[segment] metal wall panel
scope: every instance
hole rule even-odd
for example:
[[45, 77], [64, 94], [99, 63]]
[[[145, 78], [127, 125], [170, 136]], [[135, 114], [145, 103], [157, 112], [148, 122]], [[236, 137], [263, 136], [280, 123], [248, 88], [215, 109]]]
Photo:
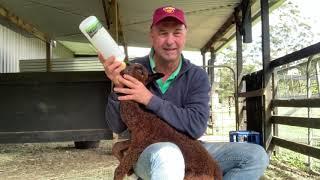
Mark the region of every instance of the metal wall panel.
[[[0, 73], [19, 72], [19, 60], [28, 59], [46, 59], [46, 46], [45, 42], [33, 37], [27, 37], [21, 34], [10, 29], [6, 26], [0, 24]], [[73, 57], [73, 52], [72, 52], [59, 43], [58, 43], [56, 48], [53, 48], [53, 58], [68, 58]]]
[[[93, 57], [91, 58], [73, 58], [53, 59], [51, 61], [51, 71], [54, 72], [58, 72], [79, 71], [104, 71], [103, 67], [97, 57]], [[44, 59], [35, 59], [33, 60], [21, 60], [20, 63], [20, 71], [23, 72], [45, 72], [46, 70], [46, 60]]]

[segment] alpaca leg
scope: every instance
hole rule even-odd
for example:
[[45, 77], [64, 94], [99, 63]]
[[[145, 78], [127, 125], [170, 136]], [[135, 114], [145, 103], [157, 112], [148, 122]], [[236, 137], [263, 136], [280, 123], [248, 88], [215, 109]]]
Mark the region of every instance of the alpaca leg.
[[113, 145], [112, 149], [112, 153], [119, 161], [123, 158], [124, 154], [124, 153], [129, 147], [131, 143], [131, 141], [130, 140], [126, 140], [124, 141], [118, 142]]
[[134, 165], [137, 161], [141, 152], [144, 150], [139, 148], [133, 149], [129, 148], [127, 152], [121, 160], [119, 165], [116, 169], [114, 173], [114, 180], [123, 180], [126, 174], [131, 173]]
[[185, 171], [185, 175], [184, 180], [195, 180], [196, 176], [195, 178], [194, 174], [187, 171], [186, 173]]

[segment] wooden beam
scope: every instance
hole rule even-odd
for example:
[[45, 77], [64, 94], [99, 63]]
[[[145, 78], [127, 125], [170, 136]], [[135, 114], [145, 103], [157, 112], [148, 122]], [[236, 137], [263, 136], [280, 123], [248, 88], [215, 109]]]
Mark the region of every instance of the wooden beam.
[[275, 137], [272, 137], [271, 144], [285, 148], [302, 154], [313, 157], [319, 159], [320, 159], [320, 148], [315, 147], [308, 145], [294, 142], [284, 139], [277, 137], [273, 136]]
[[[304, 62], [298, 63], [291, 66], [286, 67], [282, 67], [278, 69], [274, 69], [275, 72], [276, 70], [279, 74], [289, 70], [292, 69], [293, 69], [299, 66], [307, 66], [305, 65], [309, 62], [305, 61]], [[313, 61], [319, 61], [320, 59], [320, 57], [318, 57], [312, 56], [314, 57]], [[304, 80], [306, 79], [304, 76], [304, 79], [297, 79], [300, 80]]]
[[215, 42], [219, 40], [231, 29], [233, 24], [234, 24], [234, 16], [233, 13], [221, 27], [209, 40], [204, 46], [200, 49], [202, 54], [206, 53], [210, 49], [214, 42]]
[[0, 17], [2, 17], [6, 19], [10, 22], [17, 26], [19, 28], [33, 35], [41, 40], [46, 42], [50, 42], [50, 39], [47, 34], [44, 33], [39, 30], [33, 25], [29, 23], [24, 20], [0, 5]]
[[239, 97], [247, 97], [245, 98], [256, 97], [263, 96], [264, 94], [264, 89], [257, 89], [259, 90], [255, 90], [247, 92], [243, 92], [238, 94]]
[[313, 107], [315, 108], [320, 107], [320, 98], [311, 98], [309, 99], [298, 99], [280, 100], [278, 99], [272, 100], [272, 106], [275, 107]]
[[290, 63], [301, 59], [304, 58], [320, 53], [320, 42], [318, 43], [317, 43], [307, 47], [284, 56], [274, 60], [270, 63], [270, 67], [273, 68], [278, 67], [282, 65]]
[[280, 124], [293, 126], [304, 127], [309, 128], [320, 129], [320, 118], [312, 118], [298, 117], [280, 116], [272, 116], [271, 118], [271, 122], [275, 124]]
[[246, 43], [251, 43], [252, 41], [252, 24], [251, 9], [251, 5], [252, 7], [250, 0], [243, 0], [241, 4], [242, 12], [242, 19], [241, 26], [243, 38], [243, 42]]

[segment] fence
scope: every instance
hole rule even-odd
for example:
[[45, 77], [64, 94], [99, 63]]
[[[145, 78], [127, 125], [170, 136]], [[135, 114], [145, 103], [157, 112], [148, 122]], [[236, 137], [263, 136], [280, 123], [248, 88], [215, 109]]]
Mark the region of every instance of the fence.
[[[264, 142], [265, 148], [271, 152], [276, 146], [281, 147], [315, 158], [320, 159], [320, 149], [317, 144], [312, 143], [312, 129], [320, 129], [320, 117], [312, 117], [312, 109], [316, 108], [320, 108], [320, 98], [315, 96], [317, 94], [312, 92], [311, 84], [315, 81], [319, 81], [319, 66], [318, 61], [314, 62], [316, 65], [312, 66], [312, 61], [320, 51], [320, 43], [318, 43], [271, 61], [267, 70], [258, 72], [244, 76], [243, 80], [246, 82], [247, 92], [241, 93], [238, 96], [246, 98], [247, 120], [248, 130], [254, 130], [262, 133], [264, 137]], [[278, 94], [279, 88], [284, 87], [282, 83], [293, 83], [286, 79], [278, 77], [277, 72], [281, 75], [285, 71], [280, 68], [292, 68], [290, 64], [295, 63], [304, 58], [310, 58], [305, 64], [306, 65], [305, 74], [305, 83], [296, 83], [299, 87], [306, 86], [305, 96], [301, 96], [301, 91], [299, 96], [293, 97], [287, 95], [284, 99]], [[307, 142], [297, 142], [295, 139], [285, 138], [279, 136], [282, 132], [278, 125], [283, 125], [308, 128], [308, 133]], [[306, 116], [302, 117], [292, 113], [290, 117], [288, 114], [279, 114], [279, 108], [303, 108], [307, 109]], [[269, 83], [266, 79], [266, 71], [273, 73]], [[316, 74], [312, 76], [311, 73], [310, 67], [315, 67]], [[292, 85], [287, 88], [296, 89]], [[263, 83], [267, 81], [267, 85], [266, 87]], [[298, 79], [299, 81], [303, 80], [302, 78]], [[318, 84], [316, 88], [320, 88]]]
[[[210, 117], [208, 127], [206, 134], [209, 135], [214, 135], [218, 141], [228, 141], [229, 131], [238, 130], [237, 127], [238, 118], [236, 113], [238, 108], [236, 88], [237, 88], [235, 71], [231, 67], [223, 65], [208, 65], [203, 67], [208, 69], [209, 77], [210, 75], [211, 87], [210, 112]], [[220, 77], [216, 78], [214, 77], [216, 76], [209, 73], [214, 73], [213, 68], [223, 70], [229, 70], [232, 75], [231, 83], [233, 88], [233, 92], [229, 94], [228, 98], [228, 102], [219, 102], [218, 92], [217, 94], [216, 91], [219, 87], [216, 86], [219, 81]]]

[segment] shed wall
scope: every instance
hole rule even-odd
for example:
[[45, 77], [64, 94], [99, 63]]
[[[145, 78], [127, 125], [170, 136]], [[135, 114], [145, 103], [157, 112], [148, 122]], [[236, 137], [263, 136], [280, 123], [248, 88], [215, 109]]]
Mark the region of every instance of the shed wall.
[[[0, 73], [20, 72], [19, 67], [19, 60], [28, 59], [46, 59], [46, 45], [43, 41], [25, 33], [14, 30], [9, 26], [5, 24], [0, 24]], [[66, 48], [61, 44], [57, 42], [57, 46], [53, 50], [53, 58], [69, 58], [73, 57], [73, 52]]]

